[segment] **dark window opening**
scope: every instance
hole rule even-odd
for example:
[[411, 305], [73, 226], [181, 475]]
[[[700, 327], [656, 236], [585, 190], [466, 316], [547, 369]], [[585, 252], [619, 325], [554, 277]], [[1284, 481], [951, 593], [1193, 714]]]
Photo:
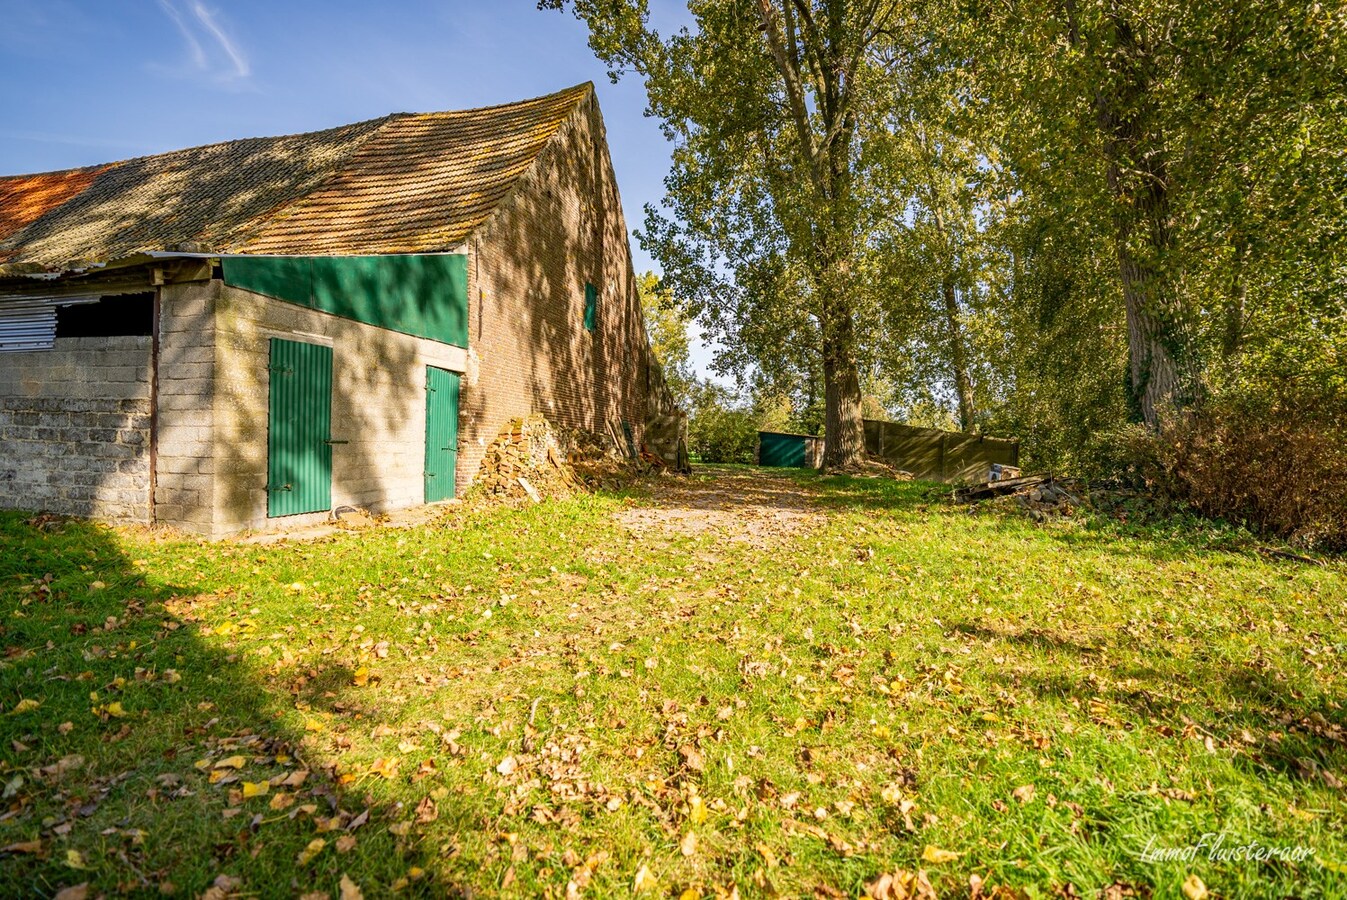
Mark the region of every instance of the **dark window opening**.
[[148, 336], [152, 334], [154, 292], [103, 296], [96, 302], [57, 307], [56, 338], [85, 337]]

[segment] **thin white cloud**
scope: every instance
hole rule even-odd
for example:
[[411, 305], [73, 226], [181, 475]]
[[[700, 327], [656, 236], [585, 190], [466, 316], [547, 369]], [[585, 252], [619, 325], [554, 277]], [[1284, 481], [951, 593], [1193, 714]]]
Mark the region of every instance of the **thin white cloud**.
[[157, 0], [160, 6], [182, 35], [194, 70], [214, 75], [220, 81], [236, 81], [248, 78], [251, 68], [247, 57], [218, 20], [217, 15], [198, 0], [181, 0]]
[[218, 42], [221, 48], [234, 66], [234, 77], [245, 78], [250, 74], [250, 67], [248, 61], [236, 45], [217, 22], [213, 14], [198, 0], [192, 0], [192, 10], [202, 25]]
[[159, 4], [181, 33], [191, 55], [196, 68], [204, 70], [207, 66], [207, 60], [204, 50], [180, 13], [170, 0], [159, 0]]

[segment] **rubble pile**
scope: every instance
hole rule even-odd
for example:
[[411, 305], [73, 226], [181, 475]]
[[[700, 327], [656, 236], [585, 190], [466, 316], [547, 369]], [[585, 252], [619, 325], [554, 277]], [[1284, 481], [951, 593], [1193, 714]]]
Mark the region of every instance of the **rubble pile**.
[[1077, 478], [1060, 478], [1049, 474], [1009, 478], [961, 488], [955, 491], [955, 499], [962, 502], [975, 503], [990, 501], [999, 506], [1009, 506], [1023, 510], [1036, 521], [1045, 521], [1058, 516], [1072, 516], [1084, 508], [1123, 519], [1143, 520], [1168, 511], [1150, 492], [1114, 481], [1089, 483]]
[[498, 501], [525, 500], [539, 502], [548, 497], [561, 498], [597, 489], [618, 489], [636, 476], [664, 470], [664, 463], [648, 452], [632, 459], [614, 438], [585, 431], [555, 427], [541, 413], [511, 420], [486, 450], [475, 484], [485, 498]]

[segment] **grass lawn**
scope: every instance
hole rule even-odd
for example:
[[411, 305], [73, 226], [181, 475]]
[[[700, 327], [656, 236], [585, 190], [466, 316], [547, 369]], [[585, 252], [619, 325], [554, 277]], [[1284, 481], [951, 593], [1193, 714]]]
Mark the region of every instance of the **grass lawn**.
[[[0, 876], [0, 894], [45, 895], [88, 882], [89, 892], [227, 896], [630, 896], [859, 896], [884, 873], [923, 871], [938, 896], [1180, 897], [1194, 875], [1217, 897], [1347, 897], [1347, 564], [1319, 567], [1257, 554], [1238, 532], [1187, 522], [1142, 526], [1086, 518], [1039, 525], [996, 509], [962, 510], [932, 485], [700, 468], [692, 479], [667, 479], [629, 492], [466, 514], [410, 529], [383, 528], [282, 545], [206, 544], [67, 521], [42, 530], [26, 514], [0, 513]], [[1305, 858], [1249, 860], [1238, 852], [1252, 842]]]

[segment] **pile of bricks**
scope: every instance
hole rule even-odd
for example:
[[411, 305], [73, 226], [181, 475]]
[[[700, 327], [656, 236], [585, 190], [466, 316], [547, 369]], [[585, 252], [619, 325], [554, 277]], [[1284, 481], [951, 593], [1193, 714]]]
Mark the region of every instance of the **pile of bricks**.
[[612, 441], [589, 432], [555, 428], [541, 413], [511, 420], [487, 449], [479, 468], [476, 484], [486, 498], [494, 500], [528, 500], [539, 502], [546, 497], [567, 497], [576, 493], [600, 489], [617, 489], [636, 476], [661, 469], [661, 464], [627, 457]]

